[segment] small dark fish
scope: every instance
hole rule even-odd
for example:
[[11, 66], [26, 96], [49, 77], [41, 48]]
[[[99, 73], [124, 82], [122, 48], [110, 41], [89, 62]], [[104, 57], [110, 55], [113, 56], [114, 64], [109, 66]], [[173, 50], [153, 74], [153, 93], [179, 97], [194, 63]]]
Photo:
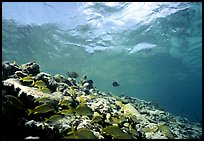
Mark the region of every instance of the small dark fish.
[[115, 87], [119, 86], [119, 84], [118, 83], [114, 81], [112, 84], [114, 88]]
[[74, 72], [67, 72], [67, 75], [72, 78], [76, 78], [79, 77], [78, 73]]

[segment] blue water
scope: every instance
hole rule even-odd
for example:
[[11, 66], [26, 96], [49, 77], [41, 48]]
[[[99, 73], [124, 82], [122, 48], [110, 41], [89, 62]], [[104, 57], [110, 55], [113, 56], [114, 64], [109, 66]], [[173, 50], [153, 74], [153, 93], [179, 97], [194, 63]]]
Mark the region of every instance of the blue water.
[[[2, 7], [2, 61], [7, 60], [11, 62], [16, 59], [18, 65], [30, 61], [34, 61], [38, 63], [43, 71], [53, 74], [59, 73], [65, 76], [67, 71], [76, 71], [82, 76], [87, 73], [88, 78], [93, 80], [95, 85], [100, 91], [111, 92], [116, 95], [122, 95], [135, 97], [149, 101], [152, 101], [163, 109], [177, 116], [185, 117], [189, 120], [195, 122], [201, 122], [202, 116], [202, 13], [202, 3], [196, 2], [191, 3], [187, 2], [153, 3], [146, 3], [142, 2], [130, 3], [123, 2], [119, 3], [104, 3], [92, 2], [82, 3], [68, 2], [58, 3], [54, 2], [38, 3], [10, 3], [3, 2]], [[112, 87], [112, 81], [116, 81], [121, 85], [118, 87]]]

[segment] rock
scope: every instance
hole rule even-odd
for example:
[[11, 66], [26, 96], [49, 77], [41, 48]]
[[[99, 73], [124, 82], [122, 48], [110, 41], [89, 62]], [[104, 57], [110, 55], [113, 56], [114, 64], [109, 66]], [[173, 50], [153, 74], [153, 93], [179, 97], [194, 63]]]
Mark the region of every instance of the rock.
[[9, 61], [4, 61], [2, 64], [2, 80], [4, 80], [8, 78], [12, 78], [8, 76], [15, 75], [13, 74], [17, 71], [20, 71], [21, 69], [17, 66], [8, 62]]
[[164, 136], [159, 132], [153, 133], [151, 132], [147, 132], [149, 133], [146, 133], [146, 138], [149, 139], [169, 139], [165, 136]]
[[79, 124], [77, 127], [77, 131], [78, 130], [81, 128], [90, 128], [91, 126], [91, 120], [87, 119], [85, 119], [81, 118], [83, 119]]
[[10, 78], [11, 79], [4, 80], [3, 83], [4, 86], [8, 86], [9, 87], [14, 86], [14, 90], [13, 91], [17, 90], [15, 89], [20, 89], [19, 94], [18, 92], [18, 97], [20, 97], [22, 93], [26, 93], [24, 94], [32, 96], [36, 98], [38, 97], [42, 97], [43, 95], [43, 93], [39, 92], [38, 93], [38, 89], [33, 87], [25, 86], [22, 85], [18, 79]]
[[121, 100], [123, 104], [128, 104], [129, 102], [129, 100], [124, 97], [122, 97]]
[[111, 107], [109, 105], [108, 107], [108, 102], [104, 99], [101, 98], [96, 100], [98, 101], [91, 104], [91, 108], [95, 111], [96, 110], [100, 112], [101, 113], [105, 113], [109, 111], [107, 110]]
[[53, 77], [56, 81], [57, 82], [61, 82], [65, 83], [70, 86], [72, 86], [73, 85], [71, 81], [67, 79], [63, 76], [59, 74], [54, 75]]
[[48, 89], [49, 88], [52, 92], [56, 91], [56, 89], [58, 85], [58, 84], [53, 77], [49, 74], [42, 72], [38, 74], [37, 74], [35, 78], [37, 80], [41, 80], [46, 83]]
[[21, 71], [16, 71], [15, 74], [18, 78], [22, 77], [21, 78], [28, 76], [28, 74]]
[[38, 89], [33, 87], [25, 86], [24, 86], [20, 83], [18, 79], [10, 78], [11, 79], [4, 80], [3, 83], [3, 87], [9, 87], [6, 89], [10, 89], [10, 91], [13, 91], [13, 95], [19, 98], [20, 98], [20, 99], [25, 105], [29, 107], [33, 107], [35, 106], [34, 101], [37, 98], [39, 98], [43, 96], [44, 94], [40, 92], [38, 92]]
[[34, 76], [38, 74], [39, 72], [40, 74], [40, 69], [39, 65], [34, 62], [29, 62], [27, 63], [22, 65], [21, 67], [23, 72], [26, 73], [30, 74]]
[[62, 92], [69, 87], [68, 86], [66, 83], [57, 83], [57, 86], [56, 91], [61, 91]]
[[133, 106], [129, 103], [127, 104], [126, 104], [122, 107], [122, 111], [123, 110], [125, 115], [128, 116], [136, 116], [137, 119], [147, 121]]

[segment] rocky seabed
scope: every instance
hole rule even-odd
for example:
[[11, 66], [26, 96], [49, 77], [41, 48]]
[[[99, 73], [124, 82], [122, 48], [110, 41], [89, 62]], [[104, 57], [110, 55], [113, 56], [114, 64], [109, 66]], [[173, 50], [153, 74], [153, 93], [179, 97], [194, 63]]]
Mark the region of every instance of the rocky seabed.
[[176, 117], [165, 111], [157, 108], [152, 103], [132, 97], [122, 96], [117, 96], [111, 93], [100, 92], [94, 85], [94, 81], [87, 79], [86, 74], [78, 81], [78, 78], [66, 77], [59, 74], [53, 75], [44, 72], [40, 72], [40, 66], [34, 62], [30, 62], [20, 65], [6, 61], [2, 63], [2, 131], [1, 138], [4, 139], [83, 139], [202, 139], [202, 126], [198, 123], [191, 123], [185, 118]]

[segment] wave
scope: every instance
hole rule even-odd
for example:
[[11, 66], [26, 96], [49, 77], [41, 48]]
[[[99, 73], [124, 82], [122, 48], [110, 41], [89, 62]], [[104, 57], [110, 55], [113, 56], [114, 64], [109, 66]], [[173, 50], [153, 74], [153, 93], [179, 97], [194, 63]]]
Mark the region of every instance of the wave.
[[129, 54], [137, 53], [141, 51], [142, 50], [148, 50], [153, 48], [157, 46], [154, 44], [143, 42], [145, 43], [140, 43], [133, 47], [133, 48], [130, 52], [129, 50]]

